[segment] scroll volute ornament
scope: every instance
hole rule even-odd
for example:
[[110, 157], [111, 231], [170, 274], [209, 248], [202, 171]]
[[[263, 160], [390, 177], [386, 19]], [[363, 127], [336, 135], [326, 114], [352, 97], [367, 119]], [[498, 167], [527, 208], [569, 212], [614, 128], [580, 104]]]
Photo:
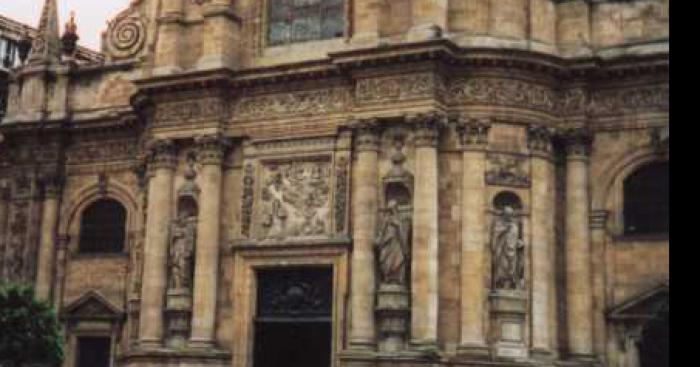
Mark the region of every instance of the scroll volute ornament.
[[226, 151], [231, 145], [229, 140], [219, 135], [210, 135], [206, 136], [196, 137], [195, 142], [198, 148], [197, 157], [198, 162], [203, 165], [219, 165], [222, 163]]
[[486, 119], [480, 119], [464, 118], [459, 121], [458, 129], [463, 147], [467, 148], [474, 147], [485, 147], [488, 143], [488, 137], [491, 127], [491, 122]]
[[414, 143], [416, 147], [436, 147], [438, 144], [440, 129], [447, 125], [447, 116], [435, 111], [433, 111], [426, 113], [420, 113], [415, 115], [407, 116], [406, 120], [409, 124], [413, 125], [415, 130]]
[[161, 140], [155, 140], [150, 142], [147, 146], [150, 168], [156, 169], [161, 168], [169, 168], [174, 169], [176, 165], [176, 151], [174, 142], [169, 139], [163, 139]]
[[584, 127], [578, 127], [576, 128], [568, 128], [560, 130], [560, 135], [566, 145], [566, 150], [568, 157], [584, 159], [590, 155], [593, 141], [593, 135], [591, 131]]

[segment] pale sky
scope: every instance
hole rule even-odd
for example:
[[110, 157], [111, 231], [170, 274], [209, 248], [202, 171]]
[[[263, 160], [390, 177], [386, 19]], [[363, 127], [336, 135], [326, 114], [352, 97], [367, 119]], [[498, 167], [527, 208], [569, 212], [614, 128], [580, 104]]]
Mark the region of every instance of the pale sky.
[[[106, 29], [106, 22], [128, 6], [130, 0], [57, 0], [59, 17], [60, 31], [63, 32], [63, 26], [68, 19], [71, 11], [76, 12], [76, 21], [80, 38], [79, 44], [97, 51], [100, 51], [100, 33]], [[0, 0], [0, 14], [37, 28], [42, 5], [45, 0]]]

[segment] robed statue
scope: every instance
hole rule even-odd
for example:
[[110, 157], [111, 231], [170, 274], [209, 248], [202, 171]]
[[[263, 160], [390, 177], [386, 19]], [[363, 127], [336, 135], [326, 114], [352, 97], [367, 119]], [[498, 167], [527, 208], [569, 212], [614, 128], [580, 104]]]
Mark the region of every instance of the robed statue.
[[492, 283], [493, 289], [509, 289], [511, 290], [524, 288], [524, 244], [521, 234], [521, 223], [519, 218], [515, 214], [513, 209], [509, 206], [505, 206], [500, 214], [494, 217], [491, 233], [492, 267]]
[[377, 257], [378, 268], [380, 277], [380, 284], [389, 284], [406, 285], [407, 271], [407, 265], [410, 260], [410, 221], [403, 218], [400, 212], [398, 204], [395, 200], [390, 200], [384, 212], [384, 217], [380, 226], [377, 238], [375, 240], [375, 246]]
[[170, 274], [171, 278], [170, 285], [171, 289], [189, 288], [191, 284], [192, 269], [193, 257], [196, 239], [196, 217], [192, 216], [188, 217], [186, 212], [182, 212], [174, 222], [171, 227], [170, 268]]

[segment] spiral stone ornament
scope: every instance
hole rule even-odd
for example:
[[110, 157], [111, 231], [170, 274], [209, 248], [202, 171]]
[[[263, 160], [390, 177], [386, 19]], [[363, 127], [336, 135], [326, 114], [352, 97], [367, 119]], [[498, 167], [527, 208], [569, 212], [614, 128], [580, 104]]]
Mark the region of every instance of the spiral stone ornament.
[[115, 21], [110, 28], [108, 41], [111, 53], [116, 58], [125, 58], [134, 56], [141, 50], [145, 42], [146, 36], [146, 28], [144, 23], [140, 17], [134, 16], [129, 16]]

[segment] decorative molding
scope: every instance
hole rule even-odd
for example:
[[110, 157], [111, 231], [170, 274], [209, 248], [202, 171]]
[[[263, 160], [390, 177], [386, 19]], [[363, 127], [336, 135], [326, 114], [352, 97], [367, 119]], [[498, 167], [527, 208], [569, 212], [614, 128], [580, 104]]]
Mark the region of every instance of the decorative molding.
[[537, 125], [530, 125], [527, 129], [527, 144], [529, 149], [534, 153], [538, 153], [548, 155], [552, 152], [552, 138], [554, 135], [554, 129], [545, 126]]
[[101, 162], [110, 162], [124, 160], [131, 160], [138, 152], [138, 145], [136, 140], [128, 139], [123, 140], [119, 140], [99, 141], [95, 140], [86, 142], [78, 142], [70, 147], [66, 153], [66, 164], [81, 164]]
[[444, 94], [444, 85], [438, 75], [434, 73], [419, 73], [396, 76], [391, 76], [358, 80], [355, 92], [355, 98], [358, 103], [398, 101], [426, 98], [431, 98], [438, 94]]
[[557, 96], [554, 90], [550, 87], [515, 79], [484, 77], [457, 77], [449, 81], [447, 85], [447, 101], [451, 104], [485, 104], [518, 107], [552, 113], [557, 110]]
[[221, 99], [217, 97], [204, 98], [192, 100], [168, 102], [161, 103], [156, 106], [155, 117], [156, 124], [174, 124], [189, 123], [205, 121], [215, 121], [226, 118], [226, 107]]
[[109, 22], [108, 29], [105, 38], [107, 51], [112, 58], [117, 59], [123, 59], [136, 56], [144, 47], [146, 39], [147, 28], [144, 20], [132, 6], [130, 8], [119, 14], [113, 21]]
[[332, 88], [306, 91], [249, 96], [242, 97], [235, 101], [233, 109], [233, 120], [242, 120], [287, 117], [291, 115], [309, 114], [318, 115], [348, 111], [352, 104], [352, 98], [351, 91], [344, 87]]
[[150, 142], [147, 146], [149, 157], [149, 168], [158, 169], [162, 168], [169, 169], [175, 169], [177, 162], [176, 151], [174, 142], [169, 139], [164, 139], [160, 140], [155, 140]]
[[195, 138], [195, 143], [197, 146], [197, 159], [200, 164], [205, 165], [221, 165], [223, 161], [225, 153], [230, 144], [229, 140], [219, 135], [208, 135]]
[[590, 154], [593, 141], [593, 135], [587, 128], [567, 128], [561, 130], [560, 136], [561, 135], [566, 145], [567, 159], [578, 159], [587, 158]]
[[355, 132], [355, 149], [357, 152], [368, 151], [379, 151], [379, 135], [380, 131], [378, 121], [375, 119], [365, 119], [355, 122], [352, 126]]
[[527, 167], [528, 162], [526, 157], [521, 155], [496, 153], [488, 153], [485, 177], [487, 184], [522, 188], [526, 188], [530, 186], [530, 179]]
[[592, 210], [589, 215], [589, 227], [592, 229], [606, 229], [607, 223], [610, 213], [608, 210]]
[[445, 126], [447, 120], [446, 116], [434, 111], [426, 113], [421, 113], [407, 117], [407, 122], [415, 127], [414, 143], [416, 147], [437, 147], [439, 138], [440, 129]]
[[654, 85], [652, 86], [641, 86], [633, 88], [594, 91], [588, 104], [586, 109], [588, 113], [598, 116], [603, 115], [620, 115], [630, 113], [635, 113], [641, 111], [669, 111], [669, 85]]

